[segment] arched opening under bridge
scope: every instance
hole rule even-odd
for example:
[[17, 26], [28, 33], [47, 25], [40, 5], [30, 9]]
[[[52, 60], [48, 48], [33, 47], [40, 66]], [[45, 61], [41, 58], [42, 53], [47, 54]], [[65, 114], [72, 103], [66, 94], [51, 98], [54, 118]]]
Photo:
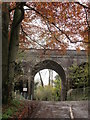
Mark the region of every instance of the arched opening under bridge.
[[45, 69], [41, 70], [35, 75], [34, 80], [34, 100], [47, 101], [61, 101], [61, 79], [59, 75], [58, 76], [58, 72], [57, 74], [54, 70], [48, 69]]
[[31, 75], [32, 75], [30, 86], [30, 95], [33, 100], [34, 94], [34, 76], [41, 70], [45, 69], [49, 69], [53, 70], [58, 73], [61, 79], [61, 98], [62, 102], [64, 100], [66, 100], [66, 77], [65, 72], [61, 65], [56, 62], [52, 60], [46, 60], [42, 61], [37, 64], [33, 67]]

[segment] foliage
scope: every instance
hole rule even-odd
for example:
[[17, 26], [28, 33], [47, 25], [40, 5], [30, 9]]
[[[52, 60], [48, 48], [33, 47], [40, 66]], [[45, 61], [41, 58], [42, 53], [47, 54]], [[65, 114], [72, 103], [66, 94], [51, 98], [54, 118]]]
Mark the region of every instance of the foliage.
[[53, 101], [60, 101], [60, 98], [61, 94], [60, 96], [61, 92], [61, 80], [59, 76], [60, 75], [56, 75], [55, 79], [56, 78], [54, 81], [54, 86], [53, 87], [49, 85], [44, 87], [42, 87], [40, 86], [35, 89], [35, 98], [36, 100], [40, 100]]
[[[15, 62], [14, 75], [14, 83], [17, 82], [18, 82], [20, 75], [23, 75], [24, 74], [22, 68], [21, 62], [17, 62], [19, 63]], [[19, 80], [19, 82], [20, 82], [20, 81]], [[21, 84], [22, 84], [22, 83], [21, 82]]]
[[61, 88], [61, 79], [59, 75], [56, 75], [55, 77], [54, 84], [54, 88], [57, 100], [60, 100]]
[[4, 115], [3, 113], [3, 118], [7, 118], [11, 116], [13, 113], [12, 109], [8, 108], [8, 109], [5, 113]]
[[20, 101], [15, 99], [13, 100], [12, 100], [11, 104], [16, 107], [18, 107], [20, 105]]
[[[20, 48], [24, 49], [33, 48], [31, 47], [37, 48], [37, 47], [46, 49], [49, 48], [62, 49], [64, 52], [65, 50], [65, 49], [69, 47], [69, 45], [80, 42], [79, 43], [81, 44], [76, 44], [76, 46], [75, 46], [78, 51], [80, 50], [80, 46], [83, 47], [85, 47], [88, 41], [88, 24], [87, 19], [88, 5], [86, 2], [85, 5], [81, 4], [78, 2], [38, 2], [39, 3], [35, 2], [17, 3], [17, 5], [14, 1], [13, 3], [10, 3], [10, 10], [9, 10], [11, 13], [11, 23], [13, 19], [13, 10], [22, 5], [26, 7], [25, 9], [24, 7], [24, 18], [22, 22], [21, 22], [20, 41], [19, 46], [20, 44]], [[80, 38], [80, 40], [77, 39]], [[69, 44], [70, 43], [72, 44]]]
[[39, 82], [37, 81], [35, 82], [34, 83], [34, 89], [36, 90], [39, 84]]
[[23, 74], [21, 63], [22, 62], [16, 63], [15, 61], [15, 66], [14, 70], [16, 75], [17, 75], [20, 74], [18, 75]]
[[79, 65], [80, 66], [73, 64], [69, 69], [70, 71], [69, 78], [71, 82], [72, 86], [72, 88], [86, 87], [88, 86], [88, 76], [89, 78], [88, 73], [88, 63], [86, 63]]
[[56, 99], [55, 96], [55, 92], [52, 86], [46, 86], [44, 87], [40, 86], [40, 88], [39, 86], [35, 92], [35, 99], [38, 100], [48, 101], [52, 101]]
[[13, 116], [11, 115], [13, 115], [17, 112], [20, 107], [24, 107], [23, 106], [23, 103], [22, 106], [21, 106], [21, 102], [19, 100], [13, 99], [15, 100], [13, 100], [9, 103], [10, 104], [6, 106], [8, 107], [4, 110], [3, 111], [2, 117], [3, 119], [7, 119], [11, 117]]

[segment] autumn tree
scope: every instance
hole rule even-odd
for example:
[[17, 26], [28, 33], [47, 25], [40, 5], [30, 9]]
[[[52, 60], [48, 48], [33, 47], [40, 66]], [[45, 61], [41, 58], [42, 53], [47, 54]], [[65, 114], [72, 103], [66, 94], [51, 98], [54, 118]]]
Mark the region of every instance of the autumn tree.
[[[64, 51], [68, 48], [74, 44], [77, 50], [80, 50], [81, 46], [82, 48], [86, 48], [87, 47], [88, 39], [88, 26], [89, 28], [87, 17], [88, 7], [81, 4], [77, 2], [63, 2], [65, 3], [60, 2], [56, 3], [57, 2], [49, 2], [51, 3], [46, 2], [40, 3], [41, 2], [35, 3], [31, 3], [27, 2], [25, 6], [26, 6], [25, 11], [25, 17], [21, 25], [22, 31], [21, 38], [23, 38], [23, 39], [20, 40], [24, 40], [25, 38], [27, 44], [26, 49], [29, 43], [31, 48], [32, 47], [37, 48], [37, 47], [45, 49], [60, 49]], [[21, 41], [20, 46], [22, 48], [26, 45]], [[24, 35], [24, 38], [23, 37]]]
[[[88, 4], [82, 4], [78, 2], [28, 2], [13, 2], [9, 3], [3, 3], [2, 6], [2, 11], [3, 27], [2, 32], [3, 32], [2, 36], [3, 40], [3, 72], [5, 75], [3, 74], [3, 100], [4, 102], [5, 98], [9, 98], [11, 99], [12, 84], [14, 77], [14, 72], [16, 55], [19, 47], [24, 50], [30, 48], [41, 48], [45, 50], [46, 52], [46, 49], [60, 49], [64, 52], [74, 44], [77, 50], [79, 51], [81, 47], [87, 49], [87, 45], [90, 41], [88, 41], [88, 32], [90, 28], [90, 26], [88, 20], [88, 13], [89, 9]], [[4, 95], [5, 91], [7, 91], [5, 86], [8, 85], [8, 91], [9, 95]], [[7, 96], [9, 97], [4, 97]]]

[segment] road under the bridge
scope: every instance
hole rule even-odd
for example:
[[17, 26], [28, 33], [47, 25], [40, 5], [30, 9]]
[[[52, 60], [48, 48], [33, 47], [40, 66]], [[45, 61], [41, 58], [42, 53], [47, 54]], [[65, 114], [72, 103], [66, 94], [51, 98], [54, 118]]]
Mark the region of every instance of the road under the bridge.
[[73, 101], [69, 102], [69, 101], [58, 102], [42, 101], [41, 101], [36, 108], [36, 109], [32, 114], [30, 117], [31, 118], [70, 118], [72, 119], [77, 118], [81, 118], [85, 119], [83, 118], [88, 118], [88, 102], [82, 101]]

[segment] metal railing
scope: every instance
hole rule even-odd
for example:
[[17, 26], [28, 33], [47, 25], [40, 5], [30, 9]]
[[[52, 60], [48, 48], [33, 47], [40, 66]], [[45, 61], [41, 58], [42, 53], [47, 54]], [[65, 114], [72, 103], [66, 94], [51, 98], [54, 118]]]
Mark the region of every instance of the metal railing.
[[83, 88], [71, 89], [67, 92], [67, 100], [70, 101], [74, 101], [85, 100], [89, 100], [90, 96], [89, 94], [90, 88], [90, 87], [85, 87], [87, 88]]

